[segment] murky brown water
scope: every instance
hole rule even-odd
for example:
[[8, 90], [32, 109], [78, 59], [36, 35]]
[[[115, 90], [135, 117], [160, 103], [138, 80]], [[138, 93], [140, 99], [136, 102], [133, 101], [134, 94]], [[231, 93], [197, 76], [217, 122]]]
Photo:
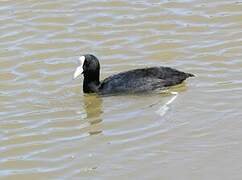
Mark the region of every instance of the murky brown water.
[[[92, 1], [66, 0], [52, 1], [42, 0], [14, 1], [0, 0], [0, 170], [0, 179], [7, 179], [180, 179], [184, 180], [205, 179], [242, 179], [242, 101], [242, 24], [242, 2], [229, 0], [198, 1], [200, 0], [168, 1], [155, 0], [133, 1], [124, 0], [120, 1]], [[165, 94], [100, 97], [82, 95], [81, 80], [73, 81], [72, 77], [78, 55], [92, 53], [99, 57], [102, 67], [102, 78], [118, 72], [139, 67], [164, 65], [173, 67], [196, 74], [196, 78], [190, 79], [184, 84], [169, 91], [179, 95]]]

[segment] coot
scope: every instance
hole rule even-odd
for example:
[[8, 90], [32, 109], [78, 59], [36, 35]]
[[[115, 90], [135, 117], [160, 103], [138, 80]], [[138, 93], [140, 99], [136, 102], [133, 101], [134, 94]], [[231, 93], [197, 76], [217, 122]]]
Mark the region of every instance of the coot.
[[99, 75], [100, 77], [100, 66], [99, 61], [94, 55], [89, 54], [80, 56], [79, 61], [80, 65], [77, 68], [74, 74], [74, 79], [78, 77], [78, 76], [82, 74], [84, 75], [83, 88], [84, 93], [110, 94], [125, 93], [132, 93], [147, 92], [157, 90], [161, 90], [167, 87], [179, 84], [189, 77], [193, 77], [195, 75], [188, 73], [182, 72], [172, 68], [168, 67], [152, 67], [148, 68], [138, 69], [131, 70], [114, 75], [107, 78], [100, 82]]

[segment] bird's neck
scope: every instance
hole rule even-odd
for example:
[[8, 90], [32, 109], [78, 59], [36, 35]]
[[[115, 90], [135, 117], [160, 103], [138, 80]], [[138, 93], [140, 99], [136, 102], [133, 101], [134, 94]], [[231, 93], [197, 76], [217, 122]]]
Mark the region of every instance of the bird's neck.
[[100, 83], [99, 78], [99, 72], [98, 74], [94, 75], [96, 74], [88, 75], [90, 74], [84, 74], [84, 76], [83, 89], [84, 93], [96, 93], [98, 92]]

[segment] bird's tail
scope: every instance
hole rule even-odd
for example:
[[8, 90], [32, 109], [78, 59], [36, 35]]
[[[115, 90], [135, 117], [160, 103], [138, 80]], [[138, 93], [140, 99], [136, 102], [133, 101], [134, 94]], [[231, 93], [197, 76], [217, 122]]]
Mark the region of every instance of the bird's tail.
[[186, 73], [187, 77], [195, 77], [195, 75], [190, 73]]

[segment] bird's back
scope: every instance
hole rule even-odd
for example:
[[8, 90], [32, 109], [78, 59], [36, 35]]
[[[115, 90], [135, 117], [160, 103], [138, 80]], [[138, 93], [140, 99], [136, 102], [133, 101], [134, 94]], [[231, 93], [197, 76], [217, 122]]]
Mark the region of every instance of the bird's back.
[[186, 73], [167, 67], [150, 67], [152, 68], [137, 69], [124, 72], [111, 76], [103, 80], [99, 88], [100, 93], [104, 94], [117, 93], [135, 93], [140, 92], [151, 91], [164, 88], [168, 86], [172, 86], [180, 83], [186, 79], [187, 78], [192, 76], [194, 75]]

